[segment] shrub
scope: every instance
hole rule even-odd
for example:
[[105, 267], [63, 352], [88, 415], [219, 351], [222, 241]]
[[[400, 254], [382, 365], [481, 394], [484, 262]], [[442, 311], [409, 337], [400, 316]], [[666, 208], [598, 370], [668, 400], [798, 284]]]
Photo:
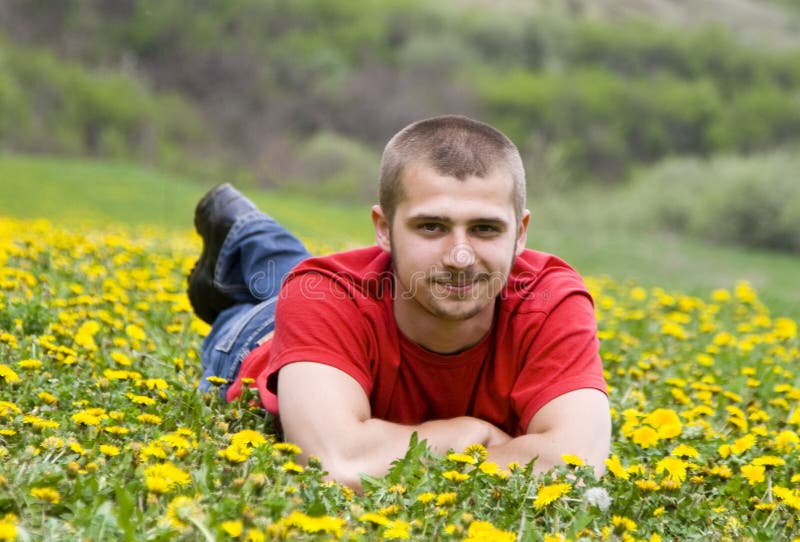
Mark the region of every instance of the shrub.
[[800, 187], [796, 180], [796, 172], [800, 170], [800, 158], [788, 150], [746, 157], [718, 156], [707, 160], [697, 159], [670, 159], [641, 175], [630, 192], [625, 196], [633, 223], [638, 226], [651, 225], [693, 235], [710, 241], [770, 249], [800, 252]]

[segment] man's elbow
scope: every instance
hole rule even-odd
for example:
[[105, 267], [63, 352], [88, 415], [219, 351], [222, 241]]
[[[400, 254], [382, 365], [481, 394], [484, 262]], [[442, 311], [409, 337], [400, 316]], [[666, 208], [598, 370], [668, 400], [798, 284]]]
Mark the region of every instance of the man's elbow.
[[317, 456], [325, 473], [325, 479], [337, 482], [359, 492], [361, 491], [361, 479], [362, 471], [357, 462], [342, 456], [331, 454], [321, 457]]

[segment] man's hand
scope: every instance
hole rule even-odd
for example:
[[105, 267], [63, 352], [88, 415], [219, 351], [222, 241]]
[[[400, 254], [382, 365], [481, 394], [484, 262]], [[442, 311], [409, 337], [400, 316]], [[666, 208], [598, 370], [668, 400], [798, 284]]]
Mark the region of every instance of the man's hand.
[[415, 431], [436, 453], [443, 454], [450, 449], [460, 450], [471, 444], [481, 443], [488, 448], [508, 443], [511, 439], [506, 433], [486, 421], [466, 416], [443, 420], [435, 420], [416, 425], [403, 425], [372, 418], [368, 398], [359, 384], [351, 377], [339, 369], [315, 362], [295, 362], [280, 369], [278, 384], [279, 412], [286, 439], [299, 445], [304, 453], [301, 459], [310, 454], [318, 456], [331, 477], [354, 488], [360, 488], [360, 475], [381, 476], [387, 472], [391, 463], [406, 453], [411, 436]]

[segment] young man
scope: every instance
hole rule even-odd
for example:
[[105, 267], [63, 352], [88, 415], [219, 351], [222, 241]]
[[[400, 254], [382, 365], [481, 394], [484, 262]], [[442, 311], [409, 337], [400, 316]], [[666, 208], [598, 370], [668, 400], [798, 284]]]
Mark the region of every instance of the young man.
[[311, 259], [302, 244], [227, 184], [212, 190], [198, 205], [194, 222], [205, 243], [202, 255], [190, 277], [189, 296], [198, 315], [214, 324], [201, 353], [205, 375], [200, 389], [209, 389], [205, 378], [214, 374], [235, 382], [225, 392], [228, 400], [240, 394], [243, 377], [253, 378], [264, 406], [279, 415], [286, 439], [319, 458], [331, 477], [358, 488], [361, 474], [381, 475], [406, 449], [413, 432], [440, 453], [478, 443], [487, 446], [489, 458], [502, 465], [535, 459], [539, 472], [559, 463], [561, 454], [577, 454], [601, 473], [609, 450], [610, 418], [591, 298], [578, 274], [558, 258], [525, 248], [530, 213], [525, 208], [525, 174], [518, 150], [506, 136], [488, 125], [460, 116], [443, 116], [416, 122], [392, 137], [383, 153], [380, 178], [380, 204], [371, 208], [377, 246]]

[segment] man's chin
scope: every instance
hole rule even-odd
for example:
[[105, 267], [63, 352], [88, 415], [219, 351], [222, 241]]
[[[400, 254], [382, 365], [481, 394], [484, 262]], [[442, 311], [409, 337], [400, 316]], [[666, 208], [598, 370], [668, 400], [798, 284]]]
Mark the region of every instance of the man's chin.
[[480, 314], [486, 309], [487, 305], [483, 304], [469, 304], [464, 301], [455, 301], [442, 303], [439, 299], [428, 307], [429, 312], [438, 318], [442, 320], [453, 322], [464, 321], [471, 319]]

